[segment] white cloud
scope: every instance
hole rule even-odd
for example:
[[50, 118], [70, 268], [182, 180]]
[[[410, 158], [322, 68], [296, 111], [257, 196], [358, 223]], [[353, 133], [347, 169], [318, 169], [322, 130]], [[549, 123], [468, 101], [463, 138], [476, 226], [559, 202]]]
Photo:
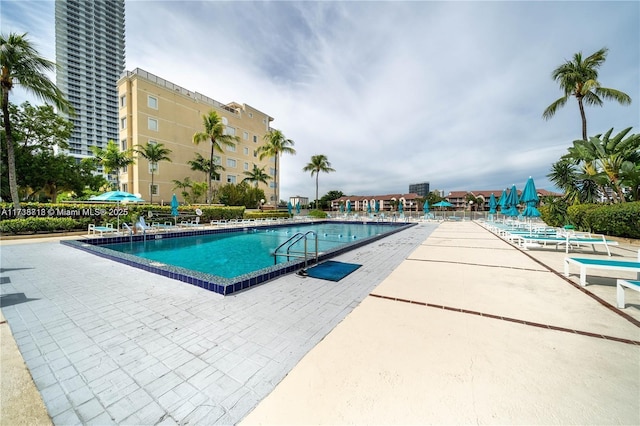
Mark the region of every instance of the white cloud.
[[[580, 135], [580, 120], [576, 102], [569, 102], [551, 121], [542, 120], [542, 110], [562, 94], [550, 76], [553, 69], [579, 51], [589, 54], [606, 45], [611, 51], [599, 74], [603, 85], [626, 91], [635, 101], [627, 108], [607, 101], [603, 108], [587, 108], [590, 135], [631, 126], [639, 133], [640, 97], [638, 92], [640, 49], [637, 27], [640, 22], [640, 5], [636, 2], [217, 2], [127, 1], [127, 69], [140, 67], [174, 83], [221, 101], [246, 103], [276, 118], [272, 124], [296, 142], [297, 156], [284, 156], [281, 163], [282, 197], [315, 195], [315, 180], [301, 170], [315, 154], [326, 154], [337, 172], [320, 175], [320, 194], [336, 189], [351, 194], [406, 192], [410, 183], [429, 181], [432, 188], [446, 190], [500, 189], [515, 184], [521, 187], [531, 174], [539, 187], [553, 189], [545, 177], [550, 167]], [[53, 24], [37, 11], [54, 11], [51, 2], [10, 2], [3, 2], [3, 31], [21, 27], [52, 44]], [[28, 6], [32, 14], [7, 13]]]

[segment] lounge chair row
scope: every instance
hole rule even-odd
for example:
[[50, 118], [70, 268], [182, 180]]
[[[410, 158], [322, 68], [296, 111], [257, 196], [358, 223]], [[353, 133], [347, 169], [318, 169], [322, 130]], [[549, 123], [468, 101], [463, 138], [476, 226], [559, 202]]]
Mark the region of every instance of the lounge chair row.
[[610, 257], [611, 255], [610, 246], [615, 246], [620, 245], [616, 240], [607, 239], [605, 235], [585, 233], [578, 233], [572, 229], [558, 228], [550, 227], [543, 223], [525, 223], [509, 222], [503, 223], [491, 222], [487, 222], [483, 225], [492, 232], [504, 239], [525, 250], [532, 248], [545, 248], [549, 246], [553, 246], [557, 249], [564, 246], [566, 253], [575, 248], [590, 245], [595, 254], [596, 250], [595, 246], [603, 246]]

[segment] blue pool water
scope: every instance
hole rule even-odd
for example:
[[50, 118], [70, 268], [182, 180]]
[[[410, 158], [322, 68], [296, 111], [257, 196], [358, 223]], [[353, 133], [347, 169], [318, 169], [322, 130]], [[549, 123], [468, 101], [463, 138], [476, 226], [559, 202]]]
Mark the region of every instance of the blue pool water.
[[[232, 278], [290, 260], [285, 256], [279, 256], [274, 260], [273, 251], [297, 233], [314, 232], [318, 237], [318, 251], [322, 253], [334, 248], [351, 243], [355, 240], [371, 237], [388, 231], [389, 227], [375, 224], [335, 223], [327, 223], [277, 228], [249, 228], [238, 232], [198, 235], [189, 237], [158, 239], [144, 242], [111, 244], [103, 247], [158, 262], [228, 278]], [[315, 237], [307, 238], [307, 251], [315, 254]], [[297, 252], [304, 252], [304, 243], [301, 239], [291, 250]], [[286, 247], [282, 252], [286, 253]]]
[[[403, 223], [374, 223], [320, 221], [294, 225], [255, 226], [231, 229], [212, 229], [177, 231], [165, 233], [79, 240], [62, 240], [62, 244], [105, 258], [190, 284], [224, 295], [228, 295], [294, 272], [315, 263], [315, 237], [307, 238], [308, 259], [280, 256], [275, 264], [272, 254], [277, 247], [299, 232], [304, 233], [311, 231], [317, 235], [318, 245], [318, 255], [317, 262], [321, 262], [394, 233], [415, 225]], [[289, 250], [298, 253], [305, 251], [302, 241]], [[286, 253], [286, 244], [281, 252]]]

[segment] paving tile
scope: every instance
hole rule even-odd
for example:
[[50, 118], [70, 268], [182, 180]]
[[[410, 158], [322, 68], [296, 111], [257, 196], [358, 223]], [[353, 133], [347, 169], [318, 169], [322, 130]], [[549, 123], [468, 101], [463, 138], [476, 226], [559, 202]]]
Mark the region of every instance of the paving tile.
[[[193, 424], [235, 424], [289, 372], [301, 358], [337, 324], [392, 270], [433, 230], [434, 226], [420, 229], [416, 227], [341, 256], [338, 260], [370, 264], [336, 284], [288, 275], [248, 291], [225, 297], [52, 243], [31, 244], [3, 249], [3, 266], [28, 262], [45, 267], [52, 278], [42, 285], [33, 286], [42, 272], [30, 271], [11, 281], [18, 291], [39, 296], [37, 309], [25, 305], [12, 307], [5, 314], [15, 334], [20, 337], [35, 382], [40, 391], [59, 383], [60, 395], [52, 397], [59, 412], [53, 416], [55, 424], [176, 424], [187, 421]], [[76, 411], [64, 407], [63, 395]], [[108, 278], [110, 286], [100, 285]]]
[[79, 416], [84, 423], [104, 413], [104, 408], [96, 398], [92, 398], [77, 407], [76, 410]]

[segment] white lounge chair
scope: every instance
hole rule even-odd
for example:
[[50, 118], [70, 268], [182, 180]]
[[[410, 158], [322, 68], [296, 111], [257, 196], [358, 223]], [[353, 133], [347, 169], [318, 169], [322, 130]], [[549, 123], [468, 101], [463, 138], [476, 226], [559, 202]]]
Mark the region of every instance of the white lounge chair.
[[98, 235], [103, 238], [104, 234], [116, 234], [117, 230], [114, 228], [112, 224], [107, 224], [104, 226], [97, 226], [93, 224], [89, 224], [88, 227], [88, 233], [89, 235], [93, 235], [100, 234]]
[[587, 269], [594, 269], [615, 270], [637, 272], [637, 279], [640, 280], [640, 250], [638, 251], [638, 261], [622, 260], [599, 259], [595, 258], [565, 258], [564, 263], [564, 275], [568, 277], [570, 264], [578, 265], [580, 269], [580, 285], [584, 287], [587, 285], [586, 280], [586, 273]]
[[635, 291], [640, 292], [640, 280], [627, 280], [617, 279], [617, 307], [624, 309], [625, 307], [625, 289], [630, 289]]

